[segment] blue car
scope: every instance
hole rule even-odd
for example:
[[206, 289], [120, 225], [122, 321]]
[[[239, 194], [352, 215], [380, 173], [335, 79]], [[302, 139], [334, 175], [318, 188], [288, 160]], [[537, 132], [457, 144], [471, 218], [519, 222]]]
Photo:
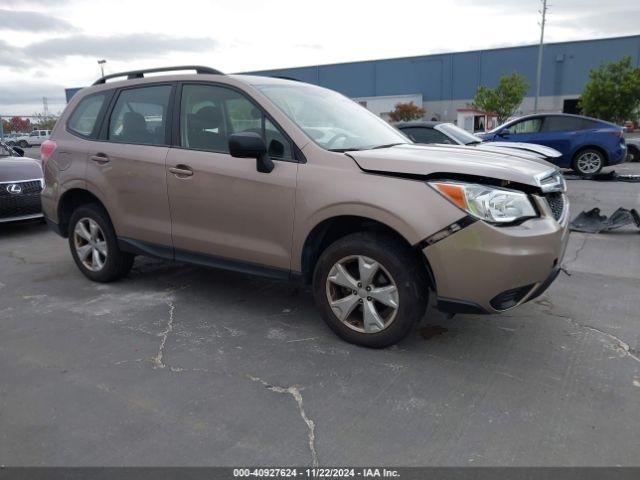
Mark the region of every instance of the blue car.
[[599, 172], [605, 166], [609, 166], [621, 163], [625, 161], [627, 154], [623, 128], [608, 122], [583, 116], [564, 114], [534, 114], [511, 120], [489, 132], [477, 135], [485, 140], [493, 141], [533, 143], [548, 146], [562, 153], [561, 157], [554, 159], [554, 163], [561, 167], [570, 168], [582, 176], [591, 176]]

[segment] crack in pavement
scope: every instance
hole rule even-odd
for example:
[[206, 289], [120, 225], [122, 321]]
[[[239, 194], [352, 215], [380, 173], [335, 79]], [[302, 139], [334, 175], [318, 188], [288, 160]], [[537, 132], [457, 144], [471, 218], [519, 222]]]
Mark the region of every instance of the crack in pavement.
[[288, 394], [292, 396], [296, 402], [301, 417], [307, 426], [308, 430], [308, 437], [309, 447], [312, 457], [312, 467], [318, 467], [318, 458], [315, 446], [315, 424], [305, 413], [302, 396], [298, 387], [294, 385], [287, 387], [275, 386], [257, 377], [246, 375], [249, 379], [255, 382], [261, 383], [264, 387], [273, 392], [283, 394]]
[[174, 314], [175, 306], [172, 301], [167, 301], [167, 305], [169, 306], [169, 318], [166, 329], [158, 335], [161, 339], [159, 346], [157, 355], [153, 357], [154, 369], [158, 368], [163, 369], [168, 366], [164, 363], [164, 354], [166, 342], [169, 335], [173, 330]]
[[618, 337], [610, 333], [587, 324], [583, 324], [578, 322], [571, 317], [567, 315], [560, 314], [553, 311], [554, 305], [552, 302], [547, 299], [541, 299], [539, 300], [533, 301], [545, 308], [545, 313], [555, 317], [563, 319], [568, 322], [577, 327], [603, 335], [614, 342], [614, 350], [640, 363], [640, 357], [638, 351], [630, 347], [630, 345]]
[[582, 244], [578, 247], [575, 253], [574, 258], [570, 261], [564, 264], [568, 266], [574, 264], [578, 259], [578, 258], [584, 249], [589, 238], [589, 234], [583, 234], [583, 240]]

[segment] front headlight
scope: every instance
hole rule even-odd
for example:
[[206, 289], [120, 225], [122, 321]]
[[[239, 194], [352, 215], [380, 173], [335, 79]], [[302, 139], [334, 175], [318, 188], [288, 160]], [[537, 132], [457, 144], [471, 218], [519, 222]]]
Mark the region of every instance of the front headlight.
[[494, 223], [508, 223], [527, 218], [536, 217], [537, 214], [527, 195], [522, 192], [484, 185], [449, 181], [435, 181], [427, 183], [450, 201], [476, 218]]

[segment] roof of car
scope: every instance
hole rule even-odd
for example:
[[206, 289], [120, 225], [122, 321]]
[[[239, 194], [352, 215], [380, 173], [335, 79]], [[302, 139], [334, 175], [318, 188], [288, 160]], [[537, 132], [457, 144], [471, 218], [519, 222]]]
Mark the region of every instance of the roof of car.
[[[150, 83], [166, 81], [168, 76], [171, 80], [176, 78], [192, 80], [207, 80], [211, 77], [219, 77], [221, 76], [234, 79], [246, 83], [254, 85], [304, 83], [292, 78], [284, 77], [271, 77], [239, 74], [227, 75], [218, 70], [209, 67], [199, 66], [172, 66], [166, 67], [120, 72], [106, 75], [97, 79], [92, 86], [119, 84], [134, 81], [137, 83]], [[147, 74], [155, 74], [158, 73], [164, 73], [167, 75], [156, 75], [150, 76]], [[195, 71], [195, 73], [180, 73], [190, 70]], [[113, 80], [108, 83], [107, 80]]]
[[581, 115], [572, 114], [555, 112], [551, 112], [547, 113], [541, 112], [542, 113], [537, 113], [525, 115], [513, 119], [508, 122], [509, 123], [529, 118], [542, 117], [552, 117], [550, 116], [559, 117], [565, 117], [583, 119], [594, 121], [596, 122], [608, 124], [616, 127], [621, 128], [613, 123], [600, 119], [592, 117]]

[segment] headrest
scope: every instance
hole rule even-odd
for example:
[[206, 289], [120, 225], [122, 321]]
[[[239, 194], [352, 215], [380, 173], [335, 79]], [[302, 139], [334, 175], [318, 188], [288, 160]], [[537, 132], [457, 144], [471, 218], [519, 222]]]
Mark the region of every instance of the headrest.
[[199, 127], [204, 128], [214, 128], [219, 127], [222, 123], [222, 113], [220, 108], [216, 106], [207, 106], [200, 109], [194, 114], [193, 119], [197, 123]]
[[146, 123], [145, 119], [142, 114], [135, 112], [126, 112], [123, 117], [123, 131], [135, 131], [146, 130]]

